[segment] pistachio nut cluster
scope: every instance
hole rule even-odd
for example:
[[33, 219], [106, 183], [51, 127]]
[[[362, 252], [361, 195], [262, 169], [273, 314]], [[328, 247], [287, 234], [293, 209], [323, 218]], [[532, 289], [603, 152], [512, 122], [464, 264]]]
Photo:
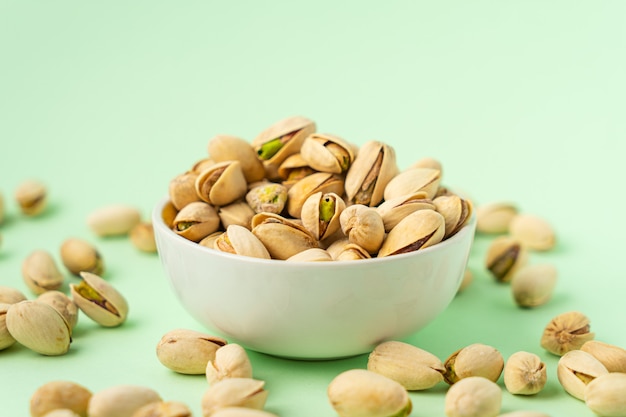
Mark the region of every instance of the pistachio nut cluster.
[[395, 255], [432, 246], [454, 235], [469, 221], [473, 211], [472, 202], [449, 191], [441, 183], [442, 165], [431, 159], [420, 160], [402, 172], [397, 166], [395, 150], [388, 144], [374, 140], [364, 143], [360, 148], [336, 135], [318, 132], [314, 121], [295, 115], [267, 127], [250, 143], [236, 136], [218, 135], [209, 140], [207, 157], [196, 162], [191, 168], [171, 179], [168, 190], [169, 201], [163, 212], [163, 220], [177, 234], [201, 245], [229, 253], [269, 259], [311, 261], [362, 259]]

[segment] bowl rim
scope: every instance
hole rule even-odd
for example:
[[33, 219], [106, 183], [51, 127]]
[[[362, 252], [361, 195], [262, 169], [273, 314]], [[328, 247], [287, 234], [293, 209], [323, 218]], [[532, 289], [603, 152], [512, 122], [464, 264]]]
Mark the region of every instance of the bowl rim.
[[[152, 217], [153, 227], [160, 230], [182, 244], [187, 246], [193, 250], [207, 253], [212, 256], [222, 257], [227, 260], [256, 264], [279, 265], [284, 264], [287, 260], [256, 258], [223, 252], [200, 245], [198, 243], [185, 238], [177, 234], [166, 225], [162, 216], [162, 212], [169, 199], [167, 196], [161, 199], [154, 207], [152, 211]], [[361, 266], [380, 263], [395, 262], [402, 259], [417, 257], [423, 257], [432, 252], [442, 250], [446, 247], [452, 245], [461, 240], [468, 234], [474, 234], [477, 220], [475, 211], [473, 211], [468, 222], [458, 231], [451, 237], [436, 244], [423, 249], [401, 254], [383, 257], [375, 257], [356, 261]], [[288, 261], [289, 266], [305, 266], [308, 268], [336, 268], [340, 266], [350, 265], [355, 266], [355, 260], [334, 260], [325, 262], [295, 261]]]

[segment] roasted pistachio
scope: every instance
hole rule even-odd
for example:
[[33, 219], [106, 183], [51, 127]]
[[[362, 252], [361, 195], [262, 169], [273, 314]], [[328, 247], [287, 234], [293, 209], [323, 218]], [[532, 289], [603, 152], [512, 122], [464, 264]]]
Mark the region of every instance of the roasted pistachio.
[[534, 307], [542, 305], [548, 302], [551, 298], [557, 279], [557, 270], [552, 264], [536, 264], [534, 265], [525, 265], [518, 269], [513, 275], [511, 281], [511, 289], [514, 301], [519, 307]]
[[135, 412], [145, 405], [151, 403], [158, 402], [162, 400], [159, 394], [151, 388], [138, 385], [116, 385], [94, 393], [89, 402], [87, 415], [90, 417], [132, 417]]
[[433, 199], [436, 197], [439, 187], [441, 179], [441, 171], [429, 168], [413, 168], [400, 173], [391, 179], [385, 188], [384, 193], [384, 199], [389, 200], [401, 196], [422, 191], [426, 193], [428, 198]]
[[528, 255], [526, 250], [519, 241], [509, 236], [500, 236], [493, 240], [487, 250], [485, 261], [486, 266], [496, 281], [505, 283], [510, 281], [517, 270], [528, 262]]
[[91, 398], [92, 394], [90, 390], [81, 385], [71, 381], [55, 380], [46, 383], [39, 387], [33, 394], [30, 399], [30, 413], [31, 417], [43, 417], [53, 410], [62, 409], [70, 410], [78, 415], [82, 417], [87, 417], [88, 404]]
[[602, 363], [595, 358], [590, 354], [581, 350], [573, 350], [566, 353], [559, 359], [557, 367], [557, 376], [560, 383], [567, 393], [580, 400], [584, 400], [584, 393], [586, 385], [590, 383], [593, 379], [605, 374], [609, 373]]
[[175, 209], [179, 210], [191, 203], [196, 201], [200, 201], [200, 197], [196, 191], [195, 184], [198, 177], [199, 173], [190, 171], [178, 175], [170, 181], [168, 191], [170, 200]]
[[19, 290], [11, 287], [5, 286], [0, 286], [0, 303], [13, 304], [22, 301], [26, 300], [28, 298]]
[[422, 191], [419, 192], [405, 195], [389, 200], [385, 201], [376, 208], [383, 220], [385, 227], [385, 231], [388, 232], [394, 228], [398, 223], [408, 215], [417, 210], [428, 209], [435, 210], [436, 208], [431, 199], [427, 198], [427, 194]]
[[192, 202], [181, 209], [176, 216], [173, 223], [173, 231], [179, 235], [195, 242], [199, 241], [218, 230], [220, 223], [219, 217], [214, 207], [208, 203], [202, 202]]
[[508, 233], [511, 221], [518, 213], [518, 209], [514, 204], [505, 202], [494, 202], [480, 205], [476, 208], [476, 214], [477, 220], [476, 227], [476, 231], [480, 233], [493, 234], [497, 234]]
[[338, 261], [353, 260], [370, 259], [371, 257], [367, 250], [356, 244], [346, 241], [344, 245], [339, 248], [334, 255], [333, 259]]
[[128, 205], [120, 204], [114, 204], [101, 207], [91, 212], [87, 218], [87, 224], [96, 235], [101, 236], [106, 236], [127, 235], [133, 227], [141, 221], [141, 214], [137, 208]]
[[444, 363], [445, 369], [444, 378], [447, 383], [454, 384], [463, 379], [474, 376], [480, 376], [494, 382], [498, 380], [502, 372], [504, 365], [504, 361], [502, 355], [498, 350], [491, 346], [478, 343], [475, 343], [458, 350], [449, 356]]
[[310, 231], [317, 240], [322, 240], [328, 237], [340, 229], [340, 215], [346, 206], [344, 201], [340, 196], [335, 193], [324, 193], [320, 191], [309, 196], [305, 201], [302, 207], [301, 214], [302, 223], [305, 228]]
[[580, 350], [584, 351], [590, 354], [600, 361], [605, 366], [609, 372], [619, 372], [626, 373], [626, 350], [620, 347], [599, 341], [591, 340], [586, 342], [581, 346]]
[[209, 384], [213, 384], [227, 378], [252, 378], [252, 366], [247, 353], [243, 347], [235, 343], [231, 343], [219, 347], [215, 352], [214, 358], [208, 360], [205, 372], [206, 377]]
[[406, 417], [411, 413], [412, 404], [407, 391], [401, 384], [383, 375], [371, 371], [360, 369], [352, 369], [341, 373], [332, 380], [327, 389], [327, 393], [330, 404], [340, 417]]
[[47, 204], [47, 190], [45, 185], [41, 182], [37, 180], [26, 180], [19, 184], [15, 192], [15, 198], [22, 213], [28, 216], [36, 216], [43, 212]]
[[276, 214], [268, 213], [259, 213], [252, 218], [252, 233], [261, 241], [268, 251], [273, 259], [279, 259], [284, 260], [300, 252], [311, 248], [318, 247], [317, 240], [307, 229], [295, 222]]
[[390, 146], [378, 141], [368, 141], [362, 145], [353, 163], [347, 172], [345, 182], [345, 190], [347, 197], [350, 202], [372, 206], [377, 206], [383, 199], [383, 195], [388, 184], [398, 173], [398, 168], [396, 162], [396, 157], [394, 149]]
[[277, 172], [282, 184], [289, 189], [294, 184], [303, 178], [316, 172], [302, 157], [300, 153], [296, 153], [291, 155], [284, 160], [278, 168]]
[[347, 171], [355, 158], [354, 146], [350, 144], [342, 138], [332, 134], [312, 133], [303, 141], [300, 153], [309, 166], [318, 171], [341, 174]]
[[261, 410], [264, 406], [269, 392], [264, 389], [264, 381], [257, 380], [250, 378], [227, 378], [212, 384], [204, 393], [201, 400], [201, 406], [203, 417], [209, 417], [220, 408], [236, 406]]
[[217, 237], [214, 243], [214, 248], [220, 251], [239, 255], [265, 259], [270, 259], [270, 254], [261, 241], [249, 230], [243, 226], [235, 225], [230, 225], [224, 233]]
[[251, 219], [256, 214], [255, 212], [246, 201], [240, 200], [225, 206], [218, 207], [217, 212], [221, 222], [222, 228], [226, 229], [231, 225], [239, 225], [251, 230]]
[[132, 417], [192, 417], [192, 412], [184, 403], [173, 401], [159, 401], [146, 404], [135, 411], [132, 415]]
[[6, 314], [11, 305], [11, 304], [4, 303], [0, 302], [0, 350], [6, 349], [11, 346], [15, 343], [15, 339], [13, 337], [9, 332], [6, 325]]
[[78, 276], [83, 271], [99, 275], [102, 275], [104, 271], [104, 262], [102, 257], [98, 251], [93, 245], [86, 241], [78, 238], [68, 238], [62, 244], [60, 250], [61, 260], [65, 267], [73, 274]]
[[556, 355], [560, 356], [572, 350], [580, 349], [585, 342], [594, 339], [596, 333], [590, 332], [590, 321], [585, 315], [577, 311], [571, 311], [559, 315], [553, 318], [546, 326], [543, 332], [540, 343], [543, 348]]
[[35, 250], [22, 262], [22, 275], [25, 283], [34, 294], [38, 295], [47, 291], [59, 289], [63, 283], [64, 278], [62, 274], [59, 270], [52, 256], [46, 250]]
[[128, 304], [123, 295], [119, 292], [110, 284], [97, 275], [86, 272], [81, 272], [82, 282], [79, 284], [70, 284], [70, 289], [73, 301], [81, 311], [94, 321], [104, 327], [113, 327], [121, 325], [126, 319], [128, 314]]
[[176, 329], [165, 333], [157, 344], [156, 351], [157, 357], [162, 364], [173, 371], [184, 374], [204, 374], [208, 361], [214, 359], [216, 351], [221, 347], [228, 343], [225, 339], [200, 332], [192, 330], [182, 329]]
[[259, 181], [265, 177], [265, 170], [262, 162], [258, 159], [255, 151], [251, 144], [241, 138], [229, 135], [217, 135], [209, 140], [208, 147], [208, 152], [212, 160], [217, 163], [228, 161], [239, 161], [245, 178], [248, 183]]
[[73, 330], [77, 323], [78, 319], [78, 309], [75, 303], [64, 293], [60, 291], [47, 291], [37, 297], [37, 301], [47, 304], [56, 309], [67, 322], [71, 330]]
[[458, 232], [461, 228], [467, 224], [473, 212], [473, 206], [470, 200], [464, 199], [456, 195], [445, 195], [434, 198], [433, 203], [436, 209], [445, 218], [445, 230], [444, 239], [446, 239]]
[[608, 373], [609, 374], [600, 375], [586, 385], [583, 395], [587, 406], [598, 416], [622, 416], [626, 415], [626, 374], [618, 372]]
[[445, 222], [443, 216], [434, 210], [425, 209], [416, 211], [410, 214], [398, 223], [387, 235], [377, 256], [381, 257], [405, 253], [425, 248], [440, 242], [443, 238], [445, 231]]
[[333, 260], [329, 252], [321, 248], [311, 248], [298, 253], [286, 259], [286, 261], [293, 262], [310, 262], [331, 261]]
[[340, 222], [342, 231], [348, 238], [349, 242], [358, 245], [364, 249], [371, 255], [376, 254], [380, 248], [385, 238], [385, 230], [382, 218], [376, 209], [365, 205], [357, 204], [353, 204], [342, 211], [340, 215]]
[[549, 250], [553, 248], [556, 242], [555, 232], [550, 224], [544, 219], [538, 216], [529, 214], [517, 214], [511, 221], [509, 225], [509, 233], [516, 239], [528, 248], [532, 250], [543, 251]]
[[518, 351], [509, 357], [504, 367], [504, 382], [507, 389], [511, 394], [530, 395], [538, 393], [544, 388], [547, 378], [547, 371], [546, 366], [536, 354], [523, 351]]
[[199, 243], [199, 245], [212, 249], [214, 249], [215, 241], [225, 232], [221, 231], [217, 231], [202, 239]]
[[195, 162], [192, 166], [190, 170], [190, 172], [192, 172], [198, 174], [214, 165], [216, 161], [209, 157], [205, 158], [203, 158]]
[[312, 195], [318, 192], [326, 193], [333, 193], [338, 195], [342, 195], [344, 191], [344, 183], [342, 178], [334, 174], [317, 172], [300, 180], [291, 186], [288, 191], [287, 210], [290, 216], [297, 218], [301, 218], [301, 211], [305, 201]]
[[171, 227], [172, 229], [174, 220], [178, 212], [178, 210], [173, 204], [171, 200], [168, 200], [164, 206], [161, 215], [164, 222], [170, 229]]
[[248, 191], [245, 197], [248, 204], [253, 210], [255, 213], [266, 212], [280, 214], [283, 210], [287, 201], [287, 188], [282, 184], [267, 182], [258, 185]]
[[227, 205], [241, 198], [246, 194], [247, 188], [247, 184], [240, 161], [226, 161], [217, 163], [199, 174], [195, 183], [196, 194], [204, 201], [212, 205], [217, 206]]
[[157, 250], [153, 226], [151, 222], [140, 222], [131, 229], [129, 233], [129, 237], [134, 247], [143, 252], [152, 253], [156, 252]]
[[449, 388], [445, 397], [445, 413], [447, 417], [495, 417], [500, 413], [502, 398], [502, 391], [496, 383], [486, 378], [479, 376], [472, 376], [461, 380]]

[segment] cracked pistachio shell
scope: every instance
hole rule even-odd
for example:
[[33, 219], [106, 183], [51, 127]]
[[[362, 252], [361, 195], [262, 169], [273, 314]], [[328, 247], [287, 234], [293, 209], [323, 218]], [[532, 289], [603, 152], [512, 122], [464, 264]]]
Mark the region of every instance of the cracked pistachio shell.
[[371, 255], [363, 248], [355, 243], [350, 243], [348, 240], [347, 243], [340, 248], [335, 255], [334, 260], [339, 261], [348, 261], [355, 260], [370, 259]]
[[200, 201], [200, 198], [196, 191], [195, 184], [198, 177], [199, 173], [190, 171], [178, 175], [170, 181], [168, 191], [169, 198], [172, 204], [177, 210], [181, 210], [182, 208], [195, 201]]
[[265, 175], [265, 170], [263, 164], [258, 158], [255, 150], [250, 143], [241, 138], [229, 135], [217, 135], [209, 140], [208, 147], [208, 152], [212, 160], [218, 163], [228, 161], [239, 161], [245, 180], [249, 183], [259, 181], [263, 179]]
[[380, 248], [385, 238], [385, 230], [382, 218], [376, 209], [365, 205], [357, 204], [353, 204], [342, 211], [340, 215], [340, 221], [341, 229], [348, 238], [349, 242], [358, 245], [364, 249], [371, 255], [376, 254]]
[[[344, 236], [339, 238], [335, 240], [326, 247], [326, 250], [330, 255], [332, 259], [336, 259], [337, 255], [342, 251], [344, 247], [350, 243], [348, 239]], [[340, 234], [343, 235], [343, 233]]]
[[116, 385], [94, 393], [89, 402], [87, 415], [90, 417], [132, 417], [135, 412], [145, 405], [162, 401], [161, 397], [156, 391], [151, 388], [138, 385]]
[[120, 293], [110, 284], [97, 275], [83, 271], [80, 275], [83, 279], [80, 284], [70, 284], [70, 291], [74, 302], [81, 311], [94, 321], [104, 327], [113, 327], [121, 325], [126, 319], [128, 314], [128, 304], [124, 296]]
[[212, 417], [279, 417], [272, 413], [263, 410], [259, 410], [241, 407], [224, 407], [217, 410], [212, 414]]
[[173, 223], [173, 231], [179, 235], [195, 242], [197, 242], [214, 232], [217, 231], [220, 225], [220, 219], [215, 208], [211, 205], [207, 203], [198, 201], [189, 204], [181, 209], [176, 216]]
[[206, 247], [210, 249], [214, 249], [215, 241], [225, 232], [221, 231], [217, 231], [207, 236], [197, 243], [200, 245]]
[[425, 209], [416, 211], [410, 214], [402, 220], [389, 232], [382, 245], [377, 257], [381, 257], [404, 253], [425, 248], [438, 243], [443, 239], [445, 228], [445, 222], [443, 216], [434, 210]]
[[517, 240], [509, 236], [499, 236], [492, 241], [487, 250], [485, 257], [485, 266], [497, 282], [510, 282], [516, 271], [527, 263], [528, 259], [528, 253], [524, 246]]
[[219, 381], [229, 378], [253, 378], [252, 366], [247, 353], [243, 347], [235, 343], [230, 343], [218, 348], [213, 358], [208, 361], [205, 372], [207, 381], [211, 385]]
[[115, 204], [102, 207], [95, 210], [90, 213], [87, 218], [87, 224], [94, 233], [99, 236], [108, 236], [125, 235], [129, 234], [131, 229], [141, 221], [141, 214], [137, 208], [131, 206], [120, 204]]
[[445, 396], [445, 413], [447, 417], [495, 417], [500, 413], [502, 400], [502, 390], [496, 383], [486, 378], [478, 376], [473, 376], [464, 379], [451, 386], [448, 390]]
[[272, 180], [279, 178], [278, 172], [278, 168], [285, 160], [288, 156], [299, 153], [303, 142], [305, 138], [316, 130], [316, 124], [311, 120], [301, 116], [293, 116], [281, 120], [273, 124], [261, 132], [252, 142], [252, 146], [265, 167], [266, 177]]
[[504, 368], [504, 382], [507, 389], [511, 394], [528, 395], [532, 395], [538, 393], [544, 388], [547, 378], [547, 371], [545, 363], [541, 361], [538, 355], [524, 351], [520, 351], [511, 355], [506, 362]]
[[596, 378], [609, 373], [603, 364], [590, 354], [581, 350], [573, 350], [566, 353], [559, 359], [557, 367], [557, 377], [560, 383], [566, 392], [576, 398], [584, 401], [584, 393], [586, 385]]
[[267, 183], [262, 183], [250, 189], [245, 196], [246, 201], [255, 213], [266, 212], [280, 214], [283, 210], [287, 201], [287, 187], [279, 183], [265, 182]]
[[237, 378], [227, 378], [214, 383], [206, 390], [201, 399], [201, 406], [203, 417], [210, 417], [214, 413], [221, 408], [234, 406], [261, 410], [264, 406], [269, 392], [263, 388], [265, 383], [264, 381], [247, 378]]
[[82, 417], [87, 417], [87, 410], [89, 401], [92, 395], [90, 390], [81, 385], [71, 381], [55, 380], [46, 383], [37, 388], [30, 398], [30, 415], [33, 417], [42, 417], [50, 415], [50, 412], [59, 409], [69, 410]]
[[551, 225], [544, 218], [529, 214], [517, 214], [511, 221], [509, 225], [509, 234], [516, 239], [529, 249], [539, 251], [546, 251], [551, 249], [555, 246], [556, 240], [555, 233]]
[[248, 229], [242, 226], [234, 225], [230, 225], [224, 233], [217, 237], [214, 243], [214, 249], [224, 252], [245, 256], [264, 259], [270, 259], [270, 254], [261, 241]]
[[467, 224], [473, 212], [473, 206], [470, 200], [464, 199], [456, 195], [445, 195], [434, 198], [433, 202], [437, 211], [444, 216], [445, 222], [445, 230], [444, 239], [446, 239], [458, 232], [461, 228]]
[[321, 172], [317, 172], [300, 180], [291, 186], [288, 191], [287, 210], [290, 216], [297, 218], [301, 218], [301, 211], [305, 201], [312, 195], [318, 192], [327, 193], [333, 193], [339, 195], [344, 194], [344, 182], [342, 178], [334, 174]]
[[290, 187], [301, 179], [316, 172], [302, 157], [300, 153], [296, 153], [291, 155], [285, 159], [278, 168], [277, 172], [282, 184], [289, 189]]
[[320, 191], [311, 195], [307, 198], [302, 206], [301, 213], [301, 218], [303, 226], [312, 233], [317, 240], [322, 240], [328, 237], [340, 229], [340, 216], [342, 212], [346, 207], [344, 200], [337, 193], [324, 193]]
[[508, 233], [511, 221], [518, 213], [518, 209], [514, 204], [505, 202], [495, 202], [479, 205], [476, 209], [477, 222], [476, 225], [476, 231], [480, 233], [491, 234], [495, 234]]
[[178, 212], [178, 210], [174, 205], [171, 200], [168, 200], [164, 206], [161, 215], [164, 222], [170, 229], [171, 227], [172, 229], [174, 220]]
[[47, 291], [37, 297], [37, 301], [44, 303], [49, 305], [59, 312], [67, 322], [70, 327], [70, 330], [73, 330], [77, 323], [78, 319], [78, 309], [76, 305], [67, 295], [60, 291]]
[[494, 347], [478, 343], [475, 343], [458, 350], [449, 356], [444, 363], [446, 370], [444, 374], [444, 378], [446, 382], [452, 385], [465, 378], [476, 376], [483, 377], [493, 382], [497, 382], [504, 368], [504, 360], [501, 353]]
[[64, 279], [63, 275], [59, 270], [53, 258], [47, 251], [41, 250], [35, 250], [22, 262], [22, 274], [24, 282], [34, 294], [38, 295], [47, 291], [59, 289], [63, 283]]
[[192, 417], [192, 412], [186, 404], [174, 401], [160, 401], [147, 404], [141, 407], [134, 412], [131, 417]]
[[227, 228], [231, 225], [237, 225], [245, 227], [250, 230], [251, 226], [251, 219], [256, 214], [255, 212], [246, 201], [240, 200], [225, 206], [218, 207], [217, 212], [223, 228]]
[[158, 343], [156, 349], [157, 357], [162, 364], [168, 368], [178, 373], [187, 374], [204, 374], [208, 361], [214, 359], [217, 350], [228, 343], [225, 339], [219, 337], [196, 331], [184, 329], [175, 329], [164, 334]]
[[557, 280], [557, 270], [552, 264], [535, 264], [533, 265], [526, 265], [518, 269], [513, 275], [511, 281], [511, 289], [514, 301], [519, 307], [534, 307], [542, 305], [546, 303], [551, 299]]
[[0, 303], [10, 304], [14, 304], [18, 302], [26, 300], [27, 298], [22, 292], [17, 289], [11, 287], [5, 286], [0, 286]]
[[8, 330], [6, 326], [6, 314], [11, 304], [4, 303], [0, 302], [0, 350], [6, 349], [11, 346], [15, 343], [15, 339], [11, 335]]
[[242, 167], [240, 161], [223, 161], [215, 164], [198, 175], [195, 184], [196, 193], [204, 201], [215, 206], [220, 206], [227, 205], [245, 196], [247, 189], [247, 183], [243, 173]]
[[545, 327], [540, 342], [541, 346], [548, 351], [558, 356], [561, 356], [570, 351], [580, 349], [585, 342], [594, 339], [596, 333], [590, 332], [590, 321], [585, 315], [577, 311], [571, 311], [559, 315], [553, 318]]
[[397, 197], [393, 199], [385, 201], [378, 206], [376, 208], [383, 220], [386, 232], [388, 232], [400, 222], [405, 217], [415, 211], [425, 209], [436, 210], [432, 200], [428, 198], [426, 192], [418, 192]]
[[83, 271], [95, 274], [100, 275], [104, 272], [104, 261], [98, 250], [90, 243], [84, 240], [76, 238], [68, 238], [62, 244], [60, 250], [60, 254], [62, 262], [67, 269], [73, 274], [78, 276]]
[[19, 184], [14, 195], [16, 201], [22, 213], [28, 216], [37, 216], [43, 212], [47, 205], [47, 190], [44, 184], [37, 180], [26, 180]]
[[441, 179], [441, 171], [429, 168], [414, 168], [402, 172], [395, 176], [389, 182], [385, 188], [384, 193], [384, 199], [389, 200], [401, 196], [421, 191], [426, 192], [428, 198], [433, 199], [436, 197], [439, 187]]
[[36, 301], [26, 300], [10, 306], [6, 314], [6, 325], [9, 332], [16, 341], [30, 349], [40, 354], [48, 356], [55, 356], [65, 354], [69, 349], [71, 341], [71, 331], [69, 326], [65, 319], [54, 308], [47, 304]]
[[336, 376], [330, 383], [327, 389], [327, 394], [330, 404], [340, 417], [406, 417], [411, 413], [412, 404], [407, 391], [401, 384], [383, 375], [363, 369], [352, 369], [343, 372]]
[[443, 375], [445, 368], [441, 360], [429, 352], [407, 343], [396, 341], [389, 341], [380, 344], [371, 352], [368, 358], [367, 369], [388, 377], [396, 381], [410, 391], [415, 390], [422, 390], [430, 388], [443, 380]]
[[318, 171], [341, 174], [347, 171], [355, 158], [354, 146], [350, 144], [342, 138], [331, 134], [316, 133], [312, 133], [303, 141], [300, 153], [309, 166]]
[[284, 260], [294, 255], [307, 249], [318, 247], [318, 243], [314, 236], [305, 228], [299, 224], [295, 222], [276, 214], [270, 213], [259, 213], [252, 218], [252, 233], [261, 241], [268, 251], [273, 259], [279, 259]]
[[321, 248], [311, 248], [298, 253], [285, 260], [291, 262], [310, 262], [331, 261], [333, 260], [330, 254], [325, 250]]
[[617, 372], [601, 375], [587, 384], [584, 390], [584, 397], [586, 405], [598, 416], [615, 417], [626, 415], [626, 374]]
[[581, 347], [580, 350], [584, 351], [590, 354], [600, 361], [605, 366], [609, 372], [619, 372], [626, 373], [626, 350], [618, 346], [594, 340], [586, 341]]
[[388, 184], [398, 173], [398, 169], [396, 161], [396, 157], [394, 149], [390, 146], [378, 141], [369, 141], [362, 145], [353, 163], [347, 172], [345, 182], [345, 190], [347, 197], [350, 202], [372, 206], [377, 206], [383, 199], [384, 191]]
[[134, 247], [143, 252], [151, 253], [155, 253], [157, 249], [153, 226], [151, 222], [141, 222], [137, 224], [130, 230], [129, 235], [130, 240]]

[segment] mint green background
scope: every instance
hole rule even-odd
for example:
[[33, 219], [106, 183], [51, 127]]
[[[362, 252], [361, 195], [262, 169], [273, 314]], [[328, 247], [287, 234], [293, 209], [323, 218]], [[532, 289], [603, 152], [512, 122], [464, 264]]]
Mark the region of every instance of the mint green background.
[[[0, 0], [0, 190], [6, 201], [7, 219], [0, 227], [0, 285], [14, 286], [29, 294], [21, 278], [21, 262], [33, 249], [47, 249], [58, 259], [61, 241], [73, 235], [91, 241], [101, 250], [108, 268], [105, 277], [128, 298], [131, 310], [128, 322], [120, 328], [102, 329], [82, 315], [68, 355], [45, 358], [17, 345], [0, 353], [0, 415], [28, 415], [28, 400], [38, 386], [55, 379], [73, 380], [95, 391], [117, 384], [142, 384], [156, 389], [165, 399], [184, 401], [200, 416], [200, 397], [208, 386], [203, 376], [182, 376], [169, 371], [156, 360], [155, 347], [162, 334], [177, 327], [204, 330], [184, 312], [170, 290], [157, 256], [138, 253], [126, 238], [99, 239], [86, 227], [85, 218], [94, 209], [115, 202], [136, 205], [147, 219], [154, 204], [167, 193], [168, 180], [205, 156], [208, 138], [223, 132], [251, 139], [271, 122], [299, 113], [317, 121], [320, 131], [333, 132], [357, 144], [375, 138], [395, 146], [401, 168], [424, 156], [436, 157], [444, 164], [444, 182], [467, 192], [476, 204], [505, 200], [515, 202], [523, 212], [538, 214], [553, 223], [558, 235], [558, 247], [550, 253], [532, 254], [531, 263], [551, 262], [559, 269], [559, 280], [552, 302], [533, 311], [515, 308], [507, 285], [496, 285], [481, 265], [490, 237], [477, 237], [469, 263], [476, 280], [433, 324], [406, 340], [444, 358], [471, 342], [491, 344], [506, 357], [521, 349], [539, 354], [548, 365], [549, 381], [543, 392], [531, 398], [503, 394], [503, 412], [521, 409], [541, 410], [553, 415], [593, 416], [584, 404], [565, 394], [556, 378], [557, 359], [539, 347], [540, 332], [554, 315], [577, 309], [588, 315], [599, 340], [626, 347], [623, 202], [626, 75], [626, 3], [619, 1], [568, 1], [376, 2], [236, 2], [168, 1], [152, 2], [20, 1]], [[326, 386], [340, 371], [366, 365], [366, 355], [338, 361], [296, 362], [250, 352], [256, 378], [267, 380], [268, 410], [284, 417], [334, 416], [326, 397]], [[26, 178], [42, 178], [50, 189], [50, 205], [44, 217], [27, 218], [20, 215], [12, 198], [15, 187]], [[430, 390], [411, 394], [415, 416], [443, 416], [445, 383]]]

